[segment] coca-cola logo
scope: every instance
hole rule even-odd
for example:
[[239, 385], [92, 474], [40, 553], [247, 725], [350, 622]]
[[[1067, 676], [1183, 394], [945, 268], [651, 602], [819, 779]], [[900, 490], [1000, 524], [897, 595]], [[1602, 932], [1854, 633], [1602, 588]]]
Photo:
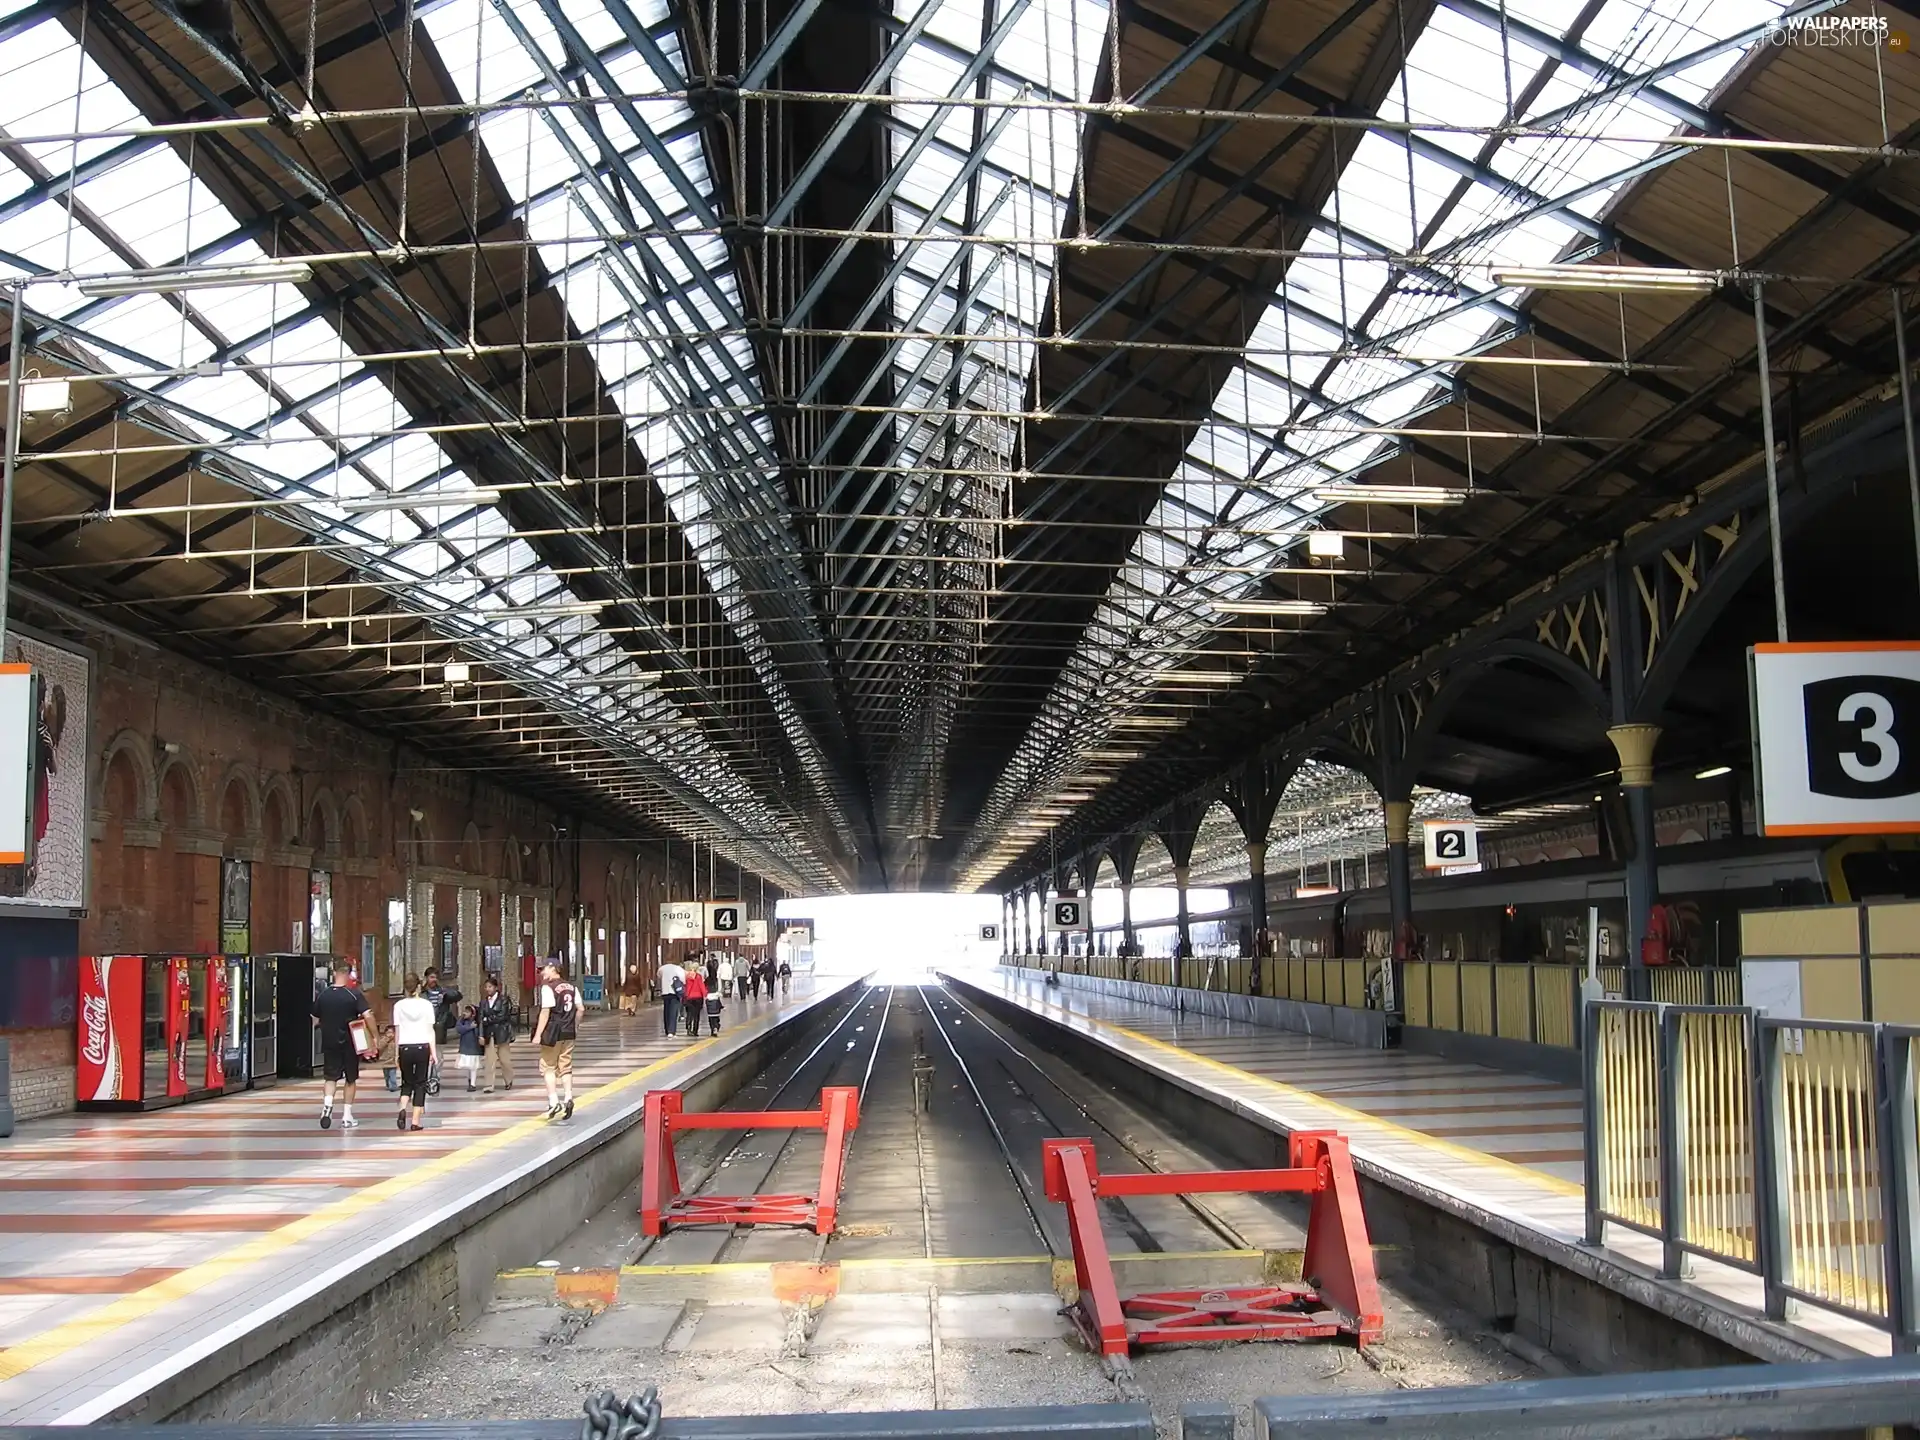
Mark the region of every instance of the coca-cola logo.
[[104, 996], [88, 995], [82, 1002], [82, 1018], [86, 1035], [83, 1050], [84, 1057], [91, 1064], [104, 1064], [107, 1055], [108, 1045], [108, 1005]]

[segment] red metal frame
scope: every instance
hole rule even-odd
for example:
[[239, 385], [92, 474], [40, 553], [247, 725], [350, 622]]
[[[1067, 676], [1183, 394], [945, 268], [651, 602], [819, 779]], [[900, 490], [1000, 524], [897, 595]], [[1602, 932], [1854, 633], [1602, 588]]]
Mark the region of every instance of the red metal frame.
[[[1289, 1136], [1289, 1169], [1141, 1174], [1100, 1174], [1092, 1140], [1062, 1139], [1042, 1143], [1047, 1198], [1067, 1206], [1080, 1297], [1070, 1313], [1089, 1341], [1102, 1355], [1125, 1358], [1133, 1346], [1239, 1340], [1296, 1340], [1351, 1335], [1361, 1347], [1381, 1337], [1384, 1319], [1371, 1247], [1346, 1139], [1334, 1132], [1296, 1132]], [[1301, 1282], [1120, 1296], [1101, 1224], [1099, 1200], [1109, 1197], [1292, 1191], [1312, 1195]]]
[[[822, 1088], [820, 1110], [685, 1113], [681, 1091], [650, 1091], [645, 1098], [641, 1217], [643, 1234], [659, 1237], [672, 1227], [754, 1225], [809, 1227], [822, 1236], [830, 1234], [835, 1226], [848, 1138], [858, 1126], [858, 1087]], [[826, 1133], [819, 1191], [815, 1195], [682, 1196], [672, 1140], [676, 1132], [697, 1129], [821, 1129]]]

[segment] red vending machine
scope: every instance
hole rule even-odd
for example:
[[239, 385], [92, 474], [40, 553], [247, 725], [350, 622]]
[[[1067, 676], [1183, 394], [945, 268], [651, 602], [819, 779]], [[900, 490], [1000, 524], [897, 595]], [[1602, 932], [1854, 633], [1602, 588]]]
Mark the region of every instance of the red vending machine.
[[225, 1083], [216, 1079], [219, 1046], [209, 1041], [210, 963], [206, 957], [152, 956], [98, 956], [84, 958], [80, 963], [76, 1095], [79, 1109], [152, 1109], [220, 1093]]

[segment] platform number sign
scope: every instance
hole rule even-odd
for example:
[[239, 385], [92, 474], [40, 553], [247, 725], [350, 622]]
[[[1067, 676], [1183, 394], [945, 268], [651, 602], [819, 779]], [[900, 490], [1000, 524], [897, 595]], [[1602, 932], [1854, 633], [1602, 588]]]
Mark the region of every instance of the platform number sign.
[[735, 902], [709, 902], [706, 908], [705, 938], [735, 938], [740, 936], [744, 929], [743, 907]]
[[979, 940], [983, 943], [997, 943], [1000, 938], [1000, 928], [998, 924], [989, 923], [979, 925]]
[[1049, 908], [1050, 929], [1057, 931], [1083, 931], [1088, 929], [1087, 903], [1079, 896], [1056, 896], [1052, 901]]
[[1920, 832], [1920, 642], [1877, 642], [1857, 644], [1764, 644], [1750, 650], [1750, 692], [1755, 753], [1756, 799], [1763, 834], [1776, 835]]
[[1428, 820], [1424, 822], [1425, 836], [1425, 864], [1430, 869], [1469, 867], [1479, 864], [1477, 845], [1477, 825], [1471, 821], [1443, 820]]

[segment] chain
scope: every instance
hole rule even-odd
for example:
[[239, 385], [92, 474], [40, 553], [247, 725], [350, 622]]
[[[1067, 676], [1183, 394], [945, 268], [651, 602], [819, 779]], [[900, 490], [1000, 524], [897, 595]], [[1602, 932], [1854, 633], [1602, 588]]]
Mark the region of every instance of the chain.
[[585, 1416], [580, 1440], [655, 1440], [661, 1425], [661, 1409], [656, 1386], [649, 1385], [639, 1394], [620, 1402], [611, 1390], [605, 1391], [597, 1398], [588, 1398], [583, 1405]]

